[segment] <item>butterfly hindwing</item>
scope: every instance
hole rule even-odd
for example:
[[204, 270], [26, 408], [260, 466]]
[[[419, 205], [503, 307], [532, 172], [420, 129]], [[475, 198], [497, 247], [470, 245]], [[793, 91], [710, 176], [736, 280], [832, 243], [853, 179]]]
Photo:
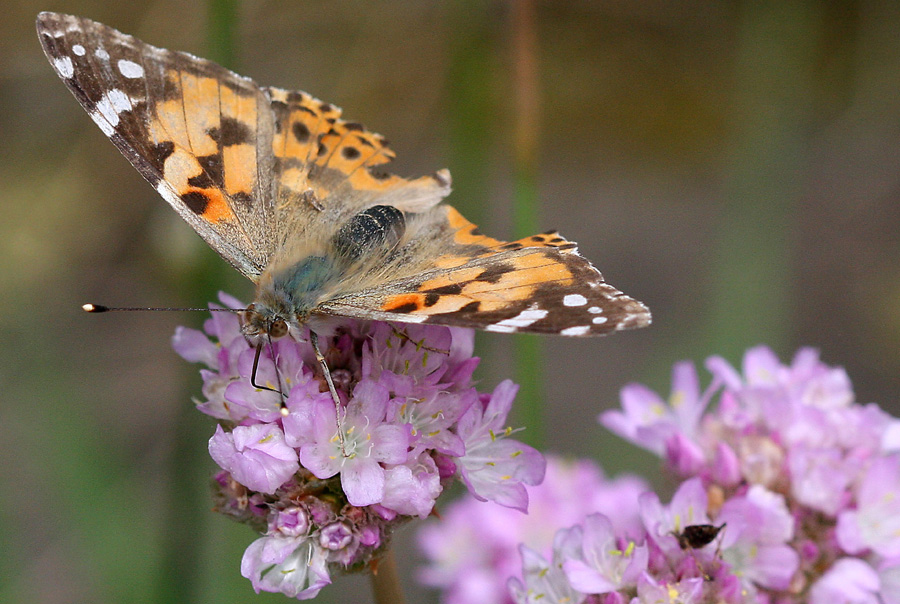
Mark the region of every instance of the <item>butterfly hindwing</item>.
[[[434, 323], [509, 333], [526, 332], [579, 336], [600, 335], [611, 331], [646, 326], [650, 321], [650, 314], [645, 306], [606, 283], [600, 273], [584, 258], [577, 253], [576, 245], [552, 231], [508, 243], [483, 235], [451, 206], [441, 206], [433, 210], [427, 230], [429, 237], [411, 237], [412, 252], [399, 249], [397, 266], [388, 265], [379, 274], [395, 275], [394, 279], [379, 276], [371, 288], [341, 296], [322, 304], [322, 309], [333, 314], [403, 322]], [[412, 275], [403, 269], [413, 264]], [[405, 259], [409, 256], [417, 258], [414, 263]]]
[[274, 88], [266, 88], [271, 101], [275, 124], [272, 146], [275, 159], [278, 243], [289, 250], [291, 240], [320, 238], [326, 240], [341, 226], [361, 211], [376, 205], [390, 205], [411, 213], [426, 211], [450, 193], [450, 176], [446, 170], [411, 180], [384, 171], [382, 166], [396, 157], [382, 136], [367, 130], [360, 124], [340, 119], [341, 109], [305, 93]]

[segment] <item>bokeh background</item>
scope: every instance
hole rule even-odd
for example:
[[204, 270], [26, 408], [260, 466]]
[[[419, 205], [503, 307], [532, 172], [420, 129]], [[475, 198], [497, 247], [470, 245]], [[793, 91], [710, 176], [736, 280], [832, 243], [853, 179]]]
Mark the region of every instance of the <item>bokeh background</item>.
[[[207, 441], [214, 423], [192, 409], [191, 397], [199, 394], [199, 376], [170, 350], [169, 339], [177, 324], [200, 325], [200, 314], [142, 313], [90, 316], [78, 310], [84, 301], [121, 305], [204, 305], [221, 288], [249, 301], [252, 288], [204, 246], [105, 139], [62, 85], [41, 53], [32, 22], [39, 9], [87, 15], [154, 44], [218, 58], [261, 83], [303, 89], [342, 106], [346, 116], [387, 135], [398, 155], [393, 171], [414, 176], [448, 166], [454, 176], [453, 203], [491, 235], [508, 238], [534, 221], [538, 230], [557, 227], [621, 289], [649, 304], [655, 316], [652, 328], [595, 340], [480, 336], [481, 388], [488, 390], [509, 375], [532, 375], [538, 351], [541, 380], [528, 383], [528, 397], [543, 402], [542, 417], [520, 413], [526, 437], [550, 450], [597, 458], [611, 474], [633, 469], [655, 476], [656, 465], [594, 424], [598, 411], [616, 405], [620, 386], [638, 380], [667, 393], [671, 363], [717, 353], [737, 363], [745, 347], [767, 342], [787, 361], [801, 344], [819, 347], [826, 362], [846, 366], [861, 402], [875, 401], [897, 414], [900, 378], [900, 4], [890, 1], [667, 2], [662, 0], [389, 2], [256, 0], [239, 3], [22, 0], [3, 3], [0, 27], [0, 369], [0, 601], [39, 603], [120, 602], [284, 602], [282, 595], [255, 595], [239, 573], [240, 554], [254, 535], [209, 511]], [[413, 602], [436, 602], [436, 594], [412, 587], [417, 558], [411, 529], [399, 534], [399, 561]], [[370, 601], [366, 578], [343, 578], [322, 594], [321, 601]]]

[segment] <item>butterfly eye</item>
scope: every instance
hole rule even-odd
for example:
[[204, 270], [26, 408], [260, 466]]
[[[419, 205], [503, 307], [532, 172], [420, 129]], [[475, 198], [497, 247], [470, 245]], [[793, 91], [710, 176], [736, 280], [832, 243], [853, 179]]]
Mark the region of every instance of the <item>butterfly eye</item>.
[[286, 322], [282, 319], [276, 319], [270, 326], [268, 331], [269, 335], [273, 338], [279, 338], [285, 336], [288, 332], [288, 328]]

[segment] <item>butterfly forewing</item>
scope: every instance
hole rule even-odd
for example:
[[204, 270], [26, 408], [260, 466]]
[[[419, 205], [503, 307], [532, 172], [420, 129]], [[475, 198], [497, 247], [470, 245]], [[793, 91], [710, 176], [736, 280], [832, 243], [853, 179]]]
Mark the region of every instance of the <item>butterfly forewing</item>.
[[239, 270], [252, 279], [263, 270], [273, 252], [270, 233], [274, 225], [271, 179], [272, 165], [271, 152], [272, 123], [268, 100], [255, 83], [208, 61], [187, 54], [157, 48], [101, 24], [83, 18], [52, 13], [40, 13], [37, 24], [40, 40], [57, 72], [100, 128], [149, 182], [210, 245]]

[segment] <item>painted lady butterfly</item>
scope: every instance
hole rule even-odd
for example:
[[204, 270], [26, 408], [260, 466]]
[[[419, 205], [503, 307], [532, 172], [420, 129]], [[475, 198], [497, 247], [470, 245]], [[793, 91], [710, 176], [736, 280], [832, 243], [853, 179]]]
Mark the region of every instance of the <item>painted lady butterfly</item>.
[[221, 256], [257, 285], [256, 301], [246, 311], [244, 329], [247, 337], [294, 335], [332, 316], [412, 323], [434, 323], [503, 332], [531, 332], [586, 337], [650, 324], [648, 308], [604, 282], [600, 273], [576, 251], [576, 245], [552, 231], [508, 243], [484, 235], [452, 207], [439, 202], [451, 192], [449, 171], [409, 180], [381, 170], [394, 156], [383, 137], [340, 117], [341, 109], [304, 93], [262, 86], [209, 61], [184, 53], [157, 48], [102, 24], [84, 18], [47, 12], [38, 15], [36, 30], [52, 66], [99, 127], [160, 194]]

